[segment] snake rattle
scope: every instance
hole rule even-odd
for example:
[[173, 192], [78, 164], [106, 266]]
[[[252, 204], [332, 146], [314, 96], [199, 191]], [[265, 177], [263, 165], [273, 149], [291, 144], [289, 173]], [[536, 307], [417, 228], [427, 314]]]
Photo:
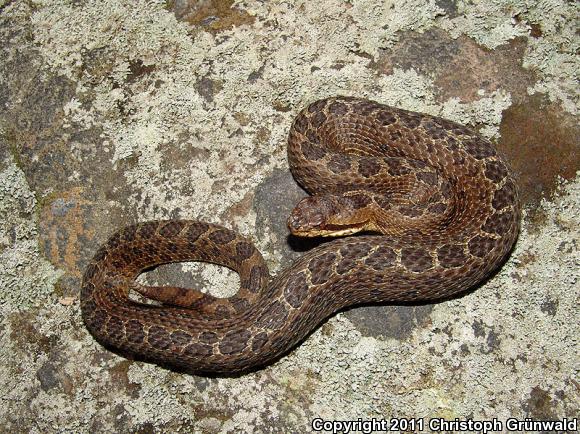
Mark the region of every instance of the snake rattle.
[[[369, 303], [430, 301], [453, 296], [478, 284], [500, 266], [511, 250], [519, 230], [520, 210], [516, 184], [508, 167], [491, 144], [469, 128], [441, 118], [395, 108], [359, 98], [333, 97], [312, 103], [298, 114], [288, 134], [288, 161], [293, 176], [311, 195], [298, 203], [288, 219], [289, 229], [297, 236], [341, 236], [313, 249], [272, 278], [264, 260], [251, 241], [217, 224], [182, 220], [151, 221], [128, 226], [115, 233], [97, 252], [84, 272], [80, 299], [83, 319], [89, 331], [99, 342], [122, 353], [196, 373], [235, 374], [271, 363], [302, 340], [325, 319], [346, 306]], [[156, 265], [186, 261], [210, 262], [230, 268], [240, 275], [240, 290], [230, 298], [218, 298], [193, 289], [174, 287], [152, 287], [138, 284], [135, 280], [142, 271]], [[136, 302], [129, 297], [130, 290], [161, 303], [155, 305]], [[357, 237], [341, 237], [361, 232]]]

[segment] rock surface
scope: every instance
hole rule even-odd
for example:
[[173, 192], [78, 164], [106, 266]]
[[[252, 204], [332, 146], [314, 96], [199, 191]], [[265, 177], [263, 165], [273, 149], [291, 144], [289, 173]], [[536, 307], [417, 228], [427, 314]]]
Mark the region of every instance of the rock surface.
[[[6, 432], [306, 432], [313, 418], [344, 420], [401, 417], [483, 419], [514, 417], [548, 419], [578, 416], [579, 319], [578, 300], [580, 203], [578, 123], [576, 4], [562, 0], [465, 3], [451, 0], [323, 1], [315, 2], [188, 0], [119, 2], [0, 0], [0, 340], [0, 424]], [[526, 209], [520, 238], [508, 263], [481, 288], [458, 299], [426, 306], [376, 306], [351, 309], [330, 319], [293, 352], [269, 368], [238, 378], [207, 378], [184, 375], [147, 364], [126, 360], [100, 347], [82, 326], [78, 298], [82, 267], [116, 228], [137, 221], [156, 218], [197, 218], [223, 224], [254, 239], [275, 274], [310, 246], [289, 239], [284, 221], [293, 204], [305, 195], [288, 173], [284, 141], [294, 115], [310, 101], [334, 94], [363, 96], [408, 109], [440, 115], [473, 126], [496, 142], [518, 173]], [[176, 283], [224, 295], [236, 292], [237, 275], [220, 267], [190, 263], [160, 267], [141, 278], [161, 284]]]

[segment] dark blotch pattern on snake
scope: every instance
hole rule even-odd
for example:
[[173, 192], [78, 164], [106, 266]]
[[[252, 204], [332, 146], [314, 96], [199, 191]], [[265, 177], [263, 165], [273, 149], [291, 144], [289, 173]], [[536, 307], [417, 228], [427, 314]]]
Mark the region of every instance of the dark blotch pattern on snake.
[[[297, 235], [345, 235], [363, 231], [364, 235], [338, 238], [313, 249], [272, 278], [260, 253], [248, 239], [218, 225], [196, 221], [152, 221], [129, 226], [114, 234], [98, 251], [84, 272], [81, 294], [82, 315], [87, 328], [101, 344], [164, 365], [182, 367], [191, 372], [232, 374], [268, 364], [292, 348], [329, 316], [347, 306], [363, 303], [429, 301], [453, 296], [481, 282], [503, 262], [517, 238], [520, 216], [517, 189], [510, 171], [491, 144], [467, 127], [441, 118], [402, 110], [358, 98], [336, 97], [317, 101], [300, 112], [289, 131], [288, 158], [293, 177], [313, 195], [298, 204], [289, 219], [289, 228]], [[240, 273], [241, 290], [231, 298], [217, 298], [189, 288], [140, 286], [134, 279], [144, 270], [156, 265], [184, 261], [203, 261], [223, 265]], [[159, 305], [139, 303], [128, 297], [131, 290], [163, 303]]]

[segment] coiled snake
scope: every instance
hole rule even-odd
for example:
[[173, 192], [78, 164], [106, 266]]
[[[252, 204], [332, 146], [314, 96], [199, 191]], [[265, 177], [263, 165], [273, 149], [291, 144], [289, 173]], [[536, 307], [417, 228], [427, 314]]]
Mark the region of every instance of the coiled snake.
[[[84, 272], [81, 294], [82, 315], [87, 328], [99, 342], [114, 349], [160, 364], [181, 367], [191, 372], [233, 374], [270, 363], [292, 348], [326, 318], [346, 306], [364, 303], [426, 301], [450, 297], [479, 283], [503, 262], [517, 238], [520, 214], [516, 185], [504, 161], [498, 156], [493, 146], [469, 128], [441, 118], [407, 111], [356, 98], [337, 97], [316, 101], [298, 114], [288, 134], [288, 160], [295, 179], [313, 195], [299, 202], [287, 222], [291, 231], [298, 236], [344, 235], [362, 232], [367, 234], [337, 239], [314, 248], [272, 278], [261, 255], [250, 241], [225, 227], [197, 221], [171, 220], [140, 223], [118, 231], [99, 249]], [[141, 286], [134, 279], [150, 266], [179, 261], [206, 261], [229, 267], [240, 274], [240, 292], [229, 298], [217, 298], [193, 289]], [[159, 305], [140, 303], [129, 298], [131, 289], [163, 303]]]

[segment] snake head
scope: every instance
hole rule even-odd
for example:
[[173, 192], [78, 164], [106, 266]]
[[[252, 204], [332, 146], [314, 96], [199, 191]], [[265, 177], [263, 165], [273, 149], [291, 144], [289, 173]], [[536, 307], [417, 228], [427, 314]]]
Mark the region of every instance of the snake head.
[[331, 237], [347, 235], [372, 228], [369, 218], [368, 213], [362, 212], [354, 206], [353, 201], [347, 196], [323, 195], [316, 195], [302, 199], [295, 207], [288, 218], [288, 226], [292, 234], [296, 236], [306, 237], [327, 236]]

